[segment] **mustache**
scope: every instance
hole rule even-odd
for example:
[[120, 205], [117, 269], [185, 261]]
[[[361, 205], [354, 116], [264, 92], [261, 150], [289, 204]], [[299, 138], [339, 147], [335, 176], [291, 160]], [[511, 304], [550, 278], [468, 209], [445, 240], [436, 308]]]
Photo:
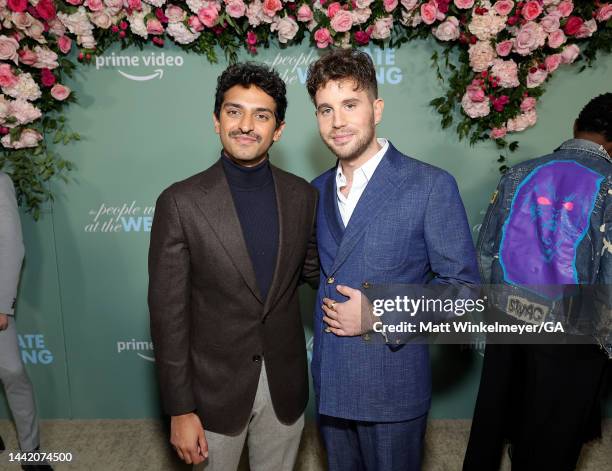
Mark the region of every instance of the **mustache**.
[[235, 130], [230, 132], [229, 135], [230, 138], [233, 138], [241, 136], [246, 136], [255, 139], [258, 143], [261, 142], [261, 136], [253, 132], [251, 132], [245, 133], [239, 130]]

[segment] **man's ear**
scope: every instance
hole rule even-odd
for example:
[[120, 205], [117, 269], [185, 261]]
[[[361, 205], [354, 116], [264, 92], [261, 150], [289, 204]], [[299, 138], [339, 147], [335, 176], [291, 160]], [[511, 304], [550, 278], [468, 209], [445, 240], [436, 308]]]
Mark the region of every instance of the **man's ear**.
[[373, 102], [374, 112], [375, 124], [378, 125], [382, 120], [383, 113], [384, 109], [384, 100], [380, 98], [378, 98]]
[[281, 137], [283, 131], [285, 127], [285, 121], [281, 122], [274, 132], [273, 139], [274, 142], [278, 141]]
[[214, 129], [216, 134], [220, 134], [220, 122], [215, 113], [213, 112], [212, 118], [213, 116]]

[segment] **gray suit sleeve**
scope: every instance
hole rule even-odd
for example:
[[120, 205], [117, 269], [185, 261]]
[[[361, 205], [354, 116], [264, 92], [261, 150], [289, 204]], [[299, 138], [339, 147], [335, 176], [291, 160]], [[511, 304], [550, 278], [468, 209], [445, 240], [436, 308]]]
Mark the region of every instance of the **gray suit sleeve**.
[[10, 178], [0, 171], [0, 313], [13, 315], [17, 290], [24, 253], [24, 248], [20, 221], [14, 187]]

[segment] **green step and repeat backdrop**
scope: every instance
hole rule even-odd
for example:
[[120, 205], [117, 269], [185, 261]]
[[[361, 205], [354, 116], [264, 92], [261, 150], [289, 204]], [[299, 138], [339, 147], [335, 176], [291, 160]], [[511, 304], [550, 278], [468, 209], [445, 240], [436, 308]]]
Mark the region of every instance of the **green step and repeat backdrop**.
[[[111, 49], [90, 66], [81, 66], [69, 84], [78, 96], [78, 104], [71, 106], [66, 116], [73, 128], [82, 134], [82, 141], [56, 149], [77, 165], [69, 184], [53, 185], [58, 197], [35, 224], [27, 214], [22, 216], [27, 255], [20, 288], [17, 316], [23, 357], [35, 387], [42, 418], [133, 418], [160, 417], [160, 412], [146, 302], [149, 235], [156, 197], [168, 185], [209, 167], [219, 156], [220, 144], [211, 124], [216, 78], [227, 65], [221, 53], [219, 63], [211, 65], [200, 57], [183, 53], [179, 48]], [[428, 41], [417, 41], [398, 49], [369, 49], [377, 68], [381, 95], [386, 101], [385, 114], [377, 132], [405, 153], [448, 170], [457, 178], [475, 236], [498, 177], [497, 151], [492, 141], [472, 146], [459, 141], [452, 130], [441, 130], [438, 117], [427, 102], [443, 93], [429, 59], [436, 45]], [[255, 58], [273, 65], [288, 84], [289, 104], [285, 134], [271, 151], [273, 164], [311, 180], [336, 162], [318, 136], [313, 108], [304, 86], [307, 65], [318, 57], [318, 51], [305, 46], [264, 50]], [[518, 136], [522, 145], [510, 160], [516, 162], [548, 152], [571, 135], [573, 121], [584, 104], [596, 94], [610, 91], [612, 56], [606, 56], [596, 66], [578, 75], [576, 66], [556, 73], [538, 109], [539, 119], [536, 127]], [[482, 350], [456, 346], [435, 346], [432, 357], [434, 380], [433, 418], [471, 418], [482, 362]], [[309, 340], [314, 295], [310, 288], [302, 288], [303, 318]], [[0, 418], [9, 416], [5, 401], [0, 399]], [[608, 398], [606, 414], [612, 417], [612, 398]], [[453, 227], [440, 227], [439, 231], [452, 231]]]

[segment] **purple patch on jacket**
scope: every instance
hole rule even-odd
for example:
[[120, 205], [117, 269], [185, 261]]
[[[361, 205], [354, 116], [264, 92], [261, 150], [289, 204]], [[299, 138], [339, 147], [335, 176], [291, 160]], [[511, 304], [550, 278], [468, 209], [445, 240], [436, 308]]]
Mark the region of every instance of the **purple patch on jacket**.
[[603, 176], [573, 161], [560, 161], [556, 160], [535, 168], [518, 187], [512, 202], [509, 216], [504, 225], [499, 255], [501, 264], [504, 270], [504, 279], [509, 283], [519, 285], [543, 285], [578, 284], [575, 262], [578, 246], [586, 234], [589, 227], [589, 220]]

